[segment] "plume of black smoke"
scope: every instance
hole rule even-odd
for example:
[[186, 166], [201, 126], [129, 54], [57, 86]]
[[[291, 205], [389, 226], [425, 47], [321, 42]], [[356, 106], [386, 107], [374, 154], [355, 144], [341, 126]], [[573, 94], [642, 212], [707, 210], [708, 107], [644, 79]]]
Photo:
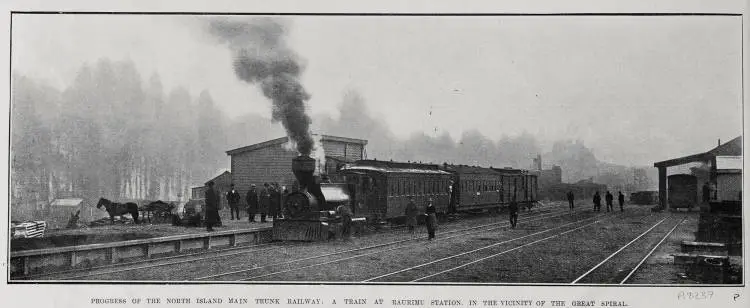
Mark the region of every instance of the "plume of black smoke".
[[238, 78], [249, 83], [261, 85], [262, 93], [273, 102], [272, 117], [273, 121], [280, 121], [284, 127], [288, 136], [296, 145], [298, 153], [309, 155], [314, 147], [314, 140], [311, 135], [310, 130], [311, 119], [306, 113], [305, 102], [311, 98], [299, 81], [299, 77], [303, 69], [296, 53], [288, 48], [284, 39], [286, 34], [284, 26], [275, 20], [264, 18], [245, 21], [230, 20], [225, 18], [219, 18], [210, 20], [210, 33], [229, 46], [233, 54], [233, 62], [234, 70]]

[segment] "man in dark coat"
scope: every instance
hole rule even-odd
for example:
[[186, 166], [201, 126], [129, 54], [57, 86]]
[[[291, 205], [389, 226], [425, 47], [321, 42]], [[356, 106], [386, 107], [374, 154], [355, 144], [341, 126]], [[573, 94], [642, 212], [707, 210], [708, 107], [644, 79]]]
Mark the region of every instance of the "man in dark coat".
[[426, 225], [428, 232], [428, 240], [431, 240], [435, 238], [435, 233], [437, 226], [437, 222], [436, 209], [433, 204], [432, 199], [429, 199], [425, 210], [426, 220]]
[[259, 196], [259, 210], [261, 218], [261, 222], [266, 222], [266, 214], [268, 213], [270, 206], [271, 201], [270, 198], [270, 188], [268, 183], [264, 183], [264, 187], [262, 188], [260, 193]]
[[405, 209], [406, 224], [410, 233], [414, 233], [415, 227], [417, 223], [417, 217], [418, 211], [417, 207], [414, 202], [414, 198], [411, 198]]
[[569, 207], [571, 211], [572, 210], [574, 209], [574, 195], [572, 191], [569, 191], [567, 194], [567, 199], [569, 203]]
[[219, 222], [219, 216], [218, 209], [220, 200], [219, 199], [219, 195], [214, 189], [214, 182], [210, 181], [208, 184], [208, 188], [205, 194], [206, 214], [205, 222], [207, 231], [214, 231], [213, 227]]
[[607, 209], [607, 212], [609, 212], [613, 210], [613, 195], [608, 191], [607, 190], [605, 197]]
[[624, 211], [623, 207], [624, 203], [624, 196], [621, 191], [618, 191], [618, 202], [622, 213]]
[[230, 208], [230, 212], [231, 216], [230, 220], [234, 220], [235, 218], [235, 214], [236, 212], [236, 217], [239, 221], [240, 217], [239, 205], [241, 197], [239, 193], [235, 190], [234, 185], [235, 184], [231, 184], [230, 186], [230, 190], [227, 194], [226, 198]]
[[509, 217], [510, 223], [512, 228], [515, 228], [517, 224], [518, 215], [518, 211], [519, 209], [518, 204], [516, 200], [516, 196], [514, 195], [509, 205]]
[[270, 193], [270, 199], [269, 216], [276, 220], [278, 216], [280, 211], [281, 201], [281, 195], [280, 188], [278, 183], [274, 183], [274, 184], [270, 186], [269, 195]]
[[259, 202], [257, 190], [255, 184], [251, 184], [251, 186], [246, 195], [247, 210], [249, 218], [249, 222], [254, 222], [255, 213], [258, 211], [258, 202]]
[[601, 198], [599, 192], [597, 191], [594, 196], [593, 199], [594, 207], [594, 211], [600, 212], [601, 201]]

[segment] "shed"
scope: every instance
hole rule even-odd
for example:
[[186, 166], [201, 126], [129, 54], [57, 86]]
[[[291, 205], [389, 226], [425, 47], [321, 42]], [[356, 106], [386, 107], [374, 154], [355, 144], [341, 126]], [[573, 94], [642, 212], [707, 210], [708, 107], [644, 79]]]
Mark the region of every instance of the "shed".
[[80, 211], [79, 222], [88, 222], [109, 216], [104, 209], [98, 209], [83, 198], [59, 198], [52, 201], [49, 206], [49, 212], [45, 219], [47, 222], [48, 228], [54, 229], [59, 228], [64, 228], [72, 215], [79, 211]]
[[226, 199], [226, 193], [230, 191], [230, 186], [232, 183], [232, 175], [230, 171], [225, 171], [205, 182], [203, 186], [197, 186], [191, 188], [191, 199], [201, 199], [205, 198], [205, 192], [207, 191], [208, 183], [212, 181], [214, 182], [214, 189], [219, 193], [220, 199], [220, 209], [228, 208], [228, 203]]
[[[742, 136], [739, 136], [723, 144], [719, 143], [716, 147], [706, 152], [686, 156], [667, 160], [654, 163], [654, 167], [658, 168], [659, 176], [659, 201], [661, 206], [665, 208], [669, 205], [667, 188], [668, 184], [667, 173], [667, 168], [694, 163], [702, 163], [709, 167], [709, 177], [701, 182], [697, 183], [698, 187], [710, 186], [712, 191], [710, 199], [715, 201], [718, 197], [719, 185], [718, 181], [721, 177], [722, 184], [726, 187], [724, 194], [740, 196], [741, 192], [742, 146]], [[722, 176], [727, 174], [739, 174], [739, 176]], [[739, 184], [735, 183], [739, 180]]]
[[719, 201], [741, 201], [742, 189], [742, 165], [743, 161], [741, 156], [716, 156], [716, 191], [713, 199]]

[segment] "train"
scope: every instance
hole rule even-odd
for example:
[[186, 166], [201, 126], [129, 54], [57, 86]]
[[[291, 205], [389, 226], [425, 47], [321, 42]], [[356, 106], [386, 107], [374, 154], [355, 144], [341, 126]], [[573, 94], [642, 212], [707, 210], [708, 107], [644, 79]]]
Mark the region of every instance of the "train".
[[315, 159], [302, 155], [292, 159], [292, 169], [300, 189], [289, 194], [283, 205], [284, 218], [273, 221], [273, 236], [275, 240], [298, 240], [309, 241], [326, 239], [341, 221], [335, 210], [340, 204], [349, 206], [356, 221], [362, 221], [368, 224], [382, 224], [389, 221], [397, 221], [404, 217], [406, 205], [413, 199], [420, 212], [424, 210], [428, 201], [433, 203], [439, 216], [447, 216], [462, 212], [495, 212], [515, 201], [522, 208], [530, 208], [535, 204], [538, 196], [538, 179], [536, 174], [523, 169], [485, 167], [445, 164], [431, 164], [370, 160], [361, 160], [341, 166], [333, 178], [338, 180], [334, 183], [328, 182], [315, 175]]
[[685, 174], [677, 174], [668, 176], [668, 201], [670, 209], [677, 209], [684, 208], [689, 211], [698, 206], [699, 201], [698, 196], [698, 185], [696, 176]]

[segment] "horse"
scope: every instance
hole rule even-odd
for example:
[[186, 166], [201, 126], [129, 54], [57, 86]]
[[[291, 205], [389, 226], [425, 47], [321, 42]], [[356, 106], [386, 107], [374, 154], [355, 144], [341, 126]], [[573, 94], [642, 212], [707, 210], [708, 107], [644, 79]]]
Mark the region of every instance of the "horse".
[[148, 213], [148, 218], [149, 224], [151, 221], [151, 216], [154, 216], [158, 218], [162, 218], [162, 220], [169, 218], [173, 209], [175, 208], [175, 205], [171, 203], [167, 203], [160, 200], [152, 202], [142, 208]]
[[98, 202], [96, 207], [100, 209], [103, 205], [110, 216], [112, 224], [114, 224], [114, 216], [121, 216], [125, 214], [131, 214], [135, 223], [138, 224], [138, 218], [139, 214], [138, 205], [134, 203], [130, 202], [124, 204], [112, 202], [104, 198], [100, 198], [99, 202]]

